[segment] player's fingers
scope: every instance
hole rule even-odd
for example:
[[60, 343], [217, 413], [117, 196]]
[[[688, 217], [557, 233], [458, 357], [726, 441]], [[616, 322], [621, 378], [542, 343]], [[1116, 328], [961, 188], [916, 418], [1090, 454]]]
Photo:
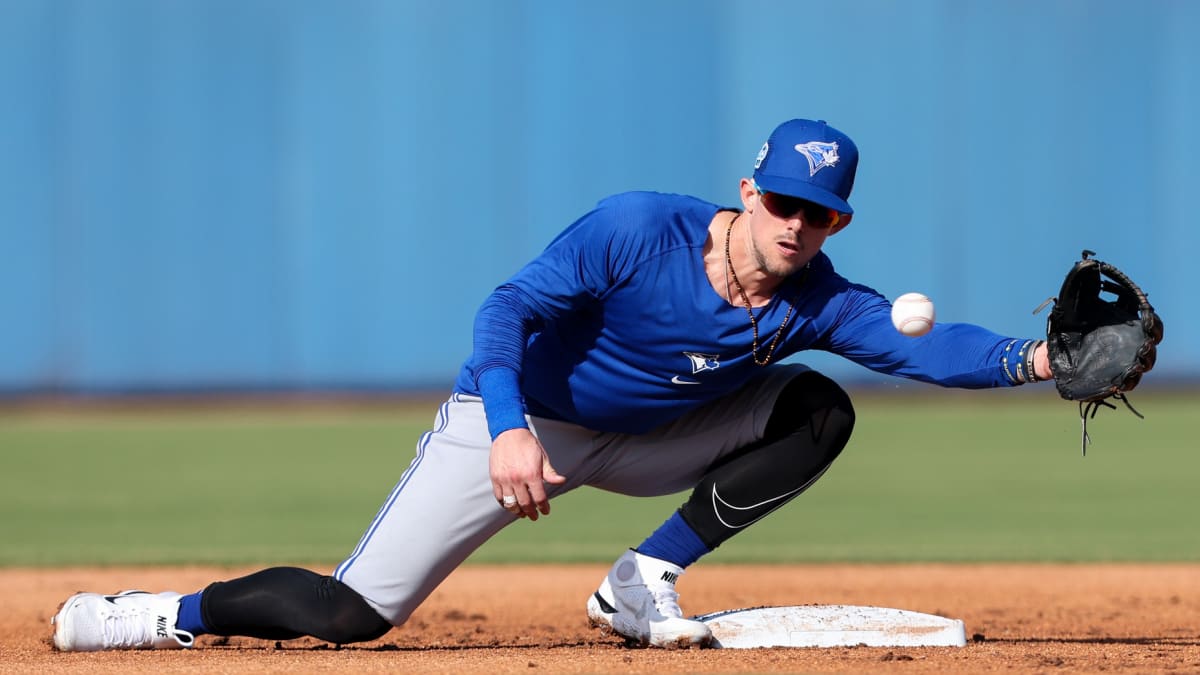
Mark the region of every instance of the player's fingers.
[[493, 493], [500, 507], [510, 512], [523, 517], [523, 513], [516, 494], [516, 490], [511, 486], [505, 486], [497, 481], [493, 481]]
[[548, 515], [550, 511], [550, 507], [549, 498], [542, 483], [528, 485], [533, 503], [537, 511], [544, 515]]
[[567, 479], [556, 471], [556, 470], [551, 464], [548, 457], [543, 456], [543, 467], [542, 472], [544, 481], [553, 484], [563, 484]]
[[527, 485], [522, 485], [517, 488], [517, 492], [519, 507], [524, 516], [529, 517], [532, 521], [536, 521], [538, 517], [538, 507], [533, 496], [532, 497], [531, 491]]
[[519, 518], [523, 518], [527, 517], [525, 512], [519, 504], [514, 504], [504, 508], [515, 516]]

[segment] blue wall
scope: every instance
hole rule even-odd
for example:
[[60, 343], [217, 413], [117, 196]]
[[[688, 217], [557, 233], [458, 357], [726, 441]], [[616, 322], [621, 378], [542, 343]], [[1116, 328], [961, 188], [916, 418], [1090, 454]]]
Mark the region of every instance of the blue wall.
[[[1180, 377], [1200, 376], [1200, 323], [1190, 271], [1200, 243], [1192, 199], [1200, 172], [1200, 3], [1185, 0], [1133, 2], [1087, 0], [778, 2], [697, 0], [537, 1], [0, 0], [0, 392], [446, 386], [469, 349], [473, 311], [486, 294], [602, 195], [631, 188], [683, 192], [730, 204], [765, 136], [776, 123], [794, 116], [825, 118], [854, 137], [861, 150], [854, 225], [826, 245], [842, 272], [891, 296], [918, 289], [936, 298], [940, 319], [981, 323], [1001, 332], [1037, 336], [1045, 323], [1029, 311], [1055, 291], [1082, 248], [1091, 248], [1145, 284], [1168, 326], [1158, 372]], [[831, 358], [814, 360], [846, 378], [867, 375], [858, 367]]]

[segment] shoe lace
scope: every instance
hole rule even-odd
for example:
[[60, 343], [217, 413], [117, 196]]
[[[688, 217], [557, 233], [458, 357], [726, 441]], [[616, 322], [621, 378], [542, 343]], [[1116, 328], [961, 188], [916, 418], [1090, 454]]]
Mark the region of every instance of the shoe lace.
[[147, 613], [135, 607], [119, 606], [111, 609], [103, 618], [102, 630], [105, 644], [114, 648], [124, 647], [129, 648], [142, 646], [150, 644], [153, 639], [153, 633], [145, 617]]
[[[103, 618], [102, 630], [105, 644], [111, 648], [137, 648], [151, 645], [155, 637], [154, 619], [156, 615], [151, 611], [143, 607], [129, 605], [112, 607]], [[178, 630], [170, 630], [169, 635], [182, 646], [189, 646], [194, 638], [189, 632]]]
[[681, 609], [678, 604], [679, 595], [672, 584], [656, 584], [647, 586], [654, 600], [658, 612], [665, 617], [672, 618], [682, 618], [683, 614]]

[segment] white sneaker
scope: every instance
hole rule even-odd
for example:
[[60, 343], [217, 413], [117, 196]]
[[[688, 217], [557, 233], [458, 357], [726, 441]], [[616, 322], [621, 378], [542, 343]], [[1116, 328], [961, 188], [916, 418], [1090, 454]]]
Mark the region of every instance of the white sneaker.
[[54, 626], [53, 644], [59, 651], [94, 651], [114, 649], [154, 649], [192, 647], [194, 636], [190, 633], [176, 628], [180, 593], [153, 594], [142, 591], [125, 591], [114, 595], [104, 595], [93, 593], [80, 593], [69, 597], [51, 621]]
[[631, 549], [618, 559], [596, 592], [587, 601], [587, 612], [592, 626], [616, 633], [641, 646], [649, 645], [666, 648], [707, 646], [713, 638], [707, 624], [683, 618], [674, 585], [684, 569], [669, 562], [643, 555]]

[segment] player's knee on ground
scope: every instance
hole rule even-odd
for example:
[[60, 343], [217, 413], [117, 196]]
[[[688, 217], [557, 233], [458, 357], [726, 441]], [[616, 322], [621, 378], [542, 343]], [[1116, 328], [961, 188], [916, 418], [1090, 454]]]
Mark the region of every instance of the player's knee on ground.
[[346, 644], [376, 639], [387, 633], [393, 627], [355, 591], [336, 579], [326, 576], [319, 583], [323, 588], [323, 592], [328, 594], [326, 620], [318, 623], [310, 634], [321, 639], [338, 644]]
[[848, 395], [832, 380], [811, 370], [794, 377], [780, 393], [770, 416], [763, 439], [740, 450], [710, 469], [680, 510], [680, 514], [710, 548], [715, 548], [741, 530], [799, 495], [826, 471], [847, 443], [854, 427], [855, 414]]
[[382, 617], [355, 591], [340, 581], [305, 569], [290, 567], [277, 567], [264, 570], [239, 579], [211, 584], [203, 593], [202, 611], [206, 625], [214, 634], [245, 636], [279, 640], [310, 636], [336, 644], [347, 644], [377, 639], [389, 631], [392, 625]]

